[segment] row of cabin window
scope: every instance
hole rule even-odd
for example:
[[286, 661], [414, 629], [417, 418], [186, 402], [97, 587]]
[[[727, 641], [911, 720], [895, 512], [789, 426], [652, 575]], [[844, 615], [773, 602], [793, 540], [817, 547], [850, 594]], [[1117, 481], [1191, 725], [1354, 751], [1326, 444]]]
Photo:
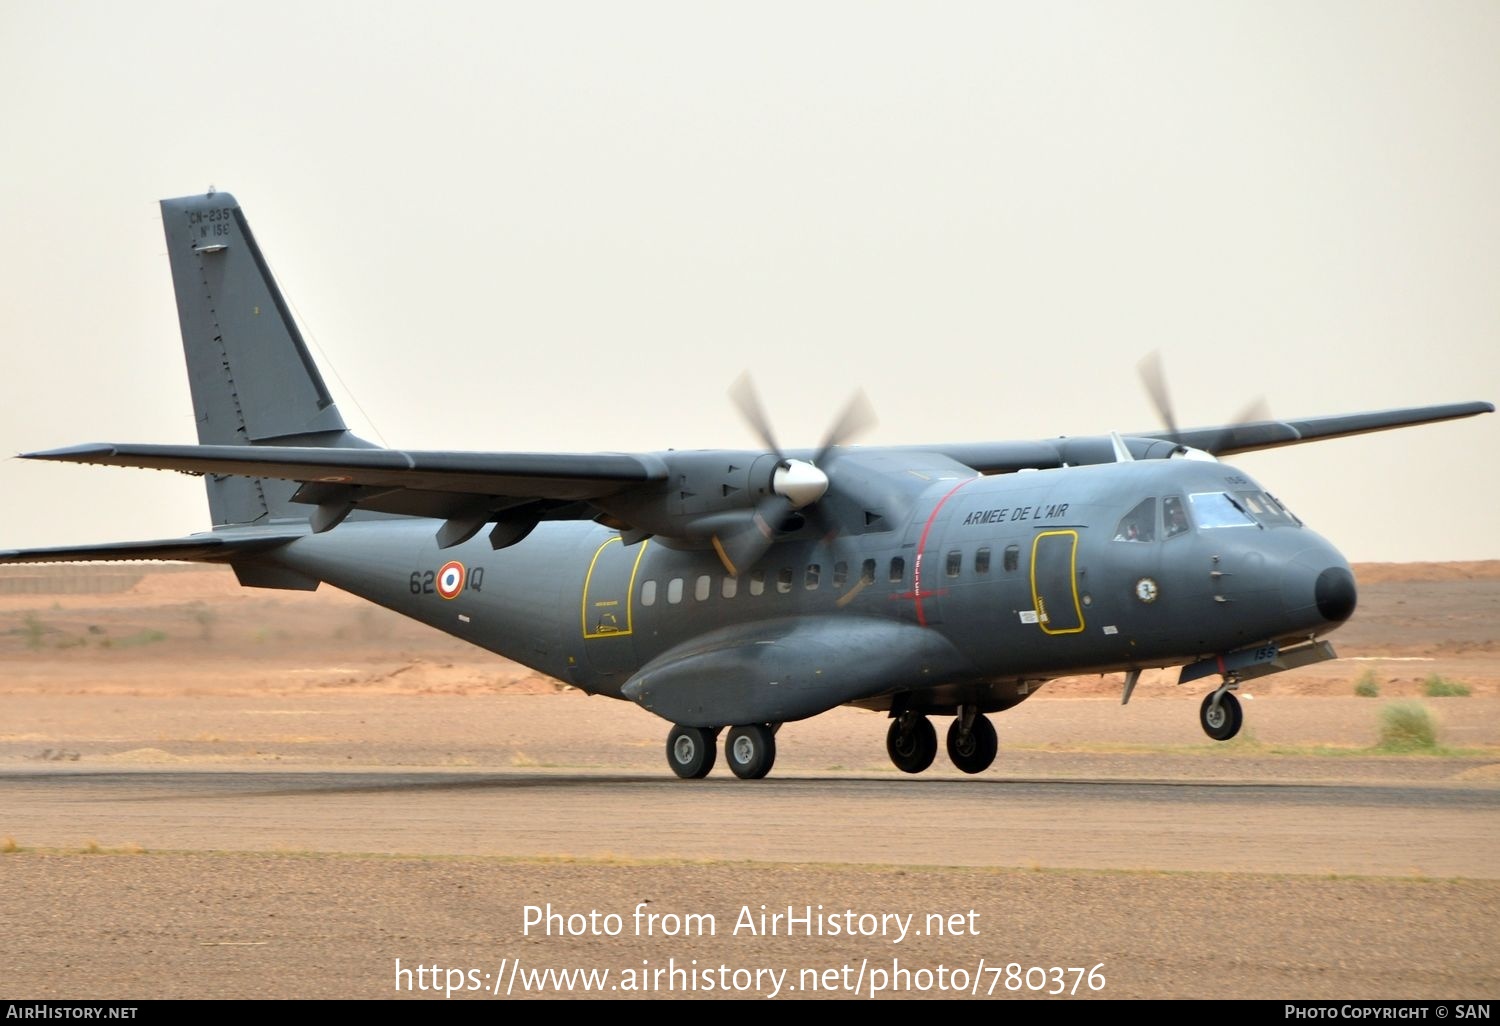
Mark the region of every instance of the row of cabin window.
[[[781, 567], [773, 584], [778, 593], [785, 594], [792, 591], [796, 576], [794, 567]], [[805, 590], [817, 590], [821, 584], [822, 569], [820, 564], [809, 564], [803, 569], [802, 584]], [[694, 598], [698, 601], [708, 600], [712, 590], [712, 575], [702, 573], [694, 581]], [[666, 602], [677, 605], [683, 598], [685, 582], [683, 578], [672, 578], [666, 584]], [[755, 570], [748, 576], [749, 595], [758, 596], [766, 591], [767, 575], [766, 570]], [[976, 550], [973, 567], [976, 574], [989, 574], [991, 567], [991, 549], [987, 546]], [[953, 549], [947, 555], [945, 570], [947, 577], [956, 578], [962, 574], [963, 553]], [[893, 584], [903, 583], [905, 575], [905, 558], [898, 556], [889, 560], [888, 579]], [[658, 581], [646, 580], [641, 586], [640, 601], [642, 606], [654, 606], [658, 595]], [[840, 561], [833, 566], [832, 585], [837, 590], [848, 584], [849, 568], [848, 562]], [[876, 559], [865, 559], [860, 569], [861, 585], [872, 585], [876, 579], [877, 563]], [[1019, 561], [1019, 547], [1011, 544], [1003, 552], [1003, 565], [1005, 572], [1016, 572]], [[739, 579], [725, 575], [720, 584], [720, 596], [728, 600], [738, 593]]]

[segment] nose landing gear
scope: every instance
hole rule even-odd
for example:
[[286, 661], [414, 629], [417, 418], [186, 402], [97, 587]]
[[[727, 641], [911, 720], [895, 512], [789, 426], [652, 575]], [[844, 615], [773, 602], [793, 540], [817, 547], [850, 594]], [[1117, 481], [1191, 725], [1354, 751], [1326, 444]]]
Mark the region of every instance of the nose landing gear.
[[1238, 686], [1239, 680], [1231, 675], [1227, 677], [1221, 687], [1205, 696], [1200, 708], [1200, 722], [1206, 734], [1216, 741], [1227, 741], [1237, 735], [1243, 723], [1243, 713], [1239, 702], [1231, 691]]

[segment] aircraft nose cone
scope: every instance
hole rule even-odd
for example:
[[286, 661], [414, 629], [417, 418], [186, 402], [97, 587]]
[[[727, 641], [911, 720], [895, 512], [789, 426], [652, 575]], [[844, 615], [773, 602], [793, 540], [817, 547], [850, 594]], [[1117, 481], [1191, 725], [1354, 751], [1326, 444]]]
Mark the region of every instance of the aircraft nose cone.
[[1354, 611], [1357, 597], [1354, 578], [1345, 559], [1330, 545], [1317, 538], [1316, 543], [1303, 548], [1278, 568], [1281, 578], [1281, 594], [1284, 611], [1307, 629], [1320, 631], [1348, 620]]
[[1314, 592], [1316, 604], [1320, 615], [1329, 622], [1342, 622], [1348, 619], [1355, 610], [1357, 599], [1355, 583], [1352, 573], [1346, 567], [1329, 567], [1321, 572], [1316, 580]]

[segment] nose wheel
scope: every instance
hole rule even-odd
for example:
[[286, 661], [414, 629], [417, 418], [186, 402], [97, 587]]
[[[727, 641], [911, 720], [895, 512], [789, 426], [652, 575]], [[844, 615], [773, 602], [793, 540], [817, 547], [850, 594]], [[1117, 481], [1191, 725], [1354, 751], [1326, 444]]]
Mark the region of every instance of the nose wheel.
[[1206, 734], [1211, 738], [1218, 741], [1227, 741], [1237, 735], [1243, 723], [1243, 715], [1240, 703], [1232, 693], [1227, 690], [1227, 686], [1206, 696], [1200, 708], [1200, 722]]

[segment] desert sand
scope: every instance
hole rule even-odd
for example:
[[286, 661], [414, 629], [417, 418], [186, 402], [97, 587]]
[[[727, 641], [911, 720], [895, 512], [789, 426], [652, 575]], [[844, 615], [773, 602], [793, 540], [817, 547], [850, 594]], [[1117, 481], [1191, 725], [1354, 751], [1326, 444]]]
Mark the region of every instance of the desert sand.
[[[1151, 673], [1122, 709], [1117, 678], [1062, 679], [997, 720], [1002, 754], [989, 772], [969, 779], [945, 765], [911, 779], [888, 766], [880, 716], [847, 709], [783, 728], [775, 774], [757, 785], [733, 780], [722, 767], [704, 783], [676, 782], [663, 763], [663, 722], [626, 704], [583, 697], [514, 665], [328, 588], [311, 595], [238, 589], [228, 571], [185, 566], [6, 568], [1, 576], [0, 881], [11, 937], [0, 963], [3, 997], [397, 997], [522, 996], [531, 969], [608, 968], [602, 996], [770, 996], [780, 997], [845, 996], [875, 992], [897, 996], [1036, 996], [1023, 971], [1103, 967], [1071, 997], [1500, 997], [1500, 563], [1358, 566], [1360, 611], [1333, 639], [1341, 660], [1248, 683], [1246, 735], [1225, 746], [1207, 741], [1196, 724], [1198, 692]], [[938, 918], [963, 930], [891, 936], [729, 933], [743, 909]], [[1438, 722], [1439, 754], [1394, 755], [1377, 750], [1382, 710], [1392, 700], [1421, 700]], [[621, 933], [544, 934], [524, 925], [528, 905], [621, 916]], [[716, 936], [640, 934], [633, 915], [639, 907], [716, 923]], [[1464, 685], [1468, 697], [1424, 697], [1432, 675]], [[442, 967], [436, 993], [396, 969]], [[551, 978], [529, 989], [534, 997], [571, 993]], [[1361, 677], [1377, 684], [1379, 697], [1355, 696]]]

